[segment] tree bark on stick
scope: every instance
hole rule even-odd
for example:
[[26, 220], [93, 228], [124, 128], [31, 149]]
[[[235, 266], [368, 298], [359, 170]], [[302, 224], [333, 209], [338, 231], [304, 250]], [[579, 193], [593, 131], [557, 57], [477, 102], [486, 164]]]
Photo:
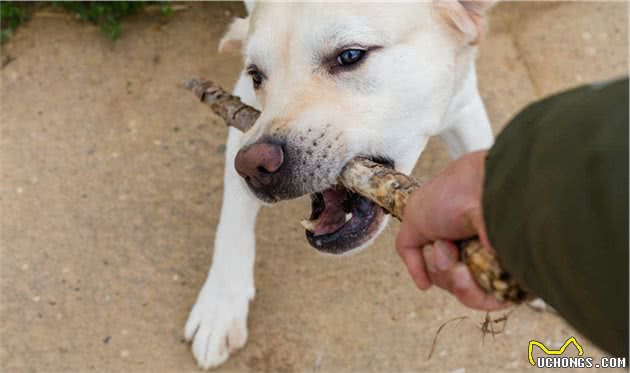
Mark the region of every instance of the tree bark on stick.
[[185, 83], [185, 87], [189, 90], [202, 102], [209, 106], [213, 112], [223, 118], [227, 126], [236, 128], [244, 132], [250, 129], [260, 115], [259, 111], [243, 103], [240, 98], [232, 95], [213, 82], [197, 78], [193, 78]]
[[[421, 186], [418, 181], [393, 169], [360, 156], [351, 160], [342, 170], [339, 180], [345, 187], [362, 196], [371, 200], [400, 220], [402, 219], [407, 200], [412, 192]], [[473, 238], [459, 242], [460, 252], [463, 260], [469, 268], [479, 286], [486, 292], [495, 296], [498, 300], [519, 303], [531, 298], [528, 292], [501, 267], [495, 255], [483, 247], [477, 238]], [[241, 102], [239, 98], [228, 93], [211, 81], [194, 78], [185, 83], [186, 88], [190, 90], [204, 103], [225, 120], [226, 124], [245, 132], [252, 127], [260, 114], [257, 110]]]

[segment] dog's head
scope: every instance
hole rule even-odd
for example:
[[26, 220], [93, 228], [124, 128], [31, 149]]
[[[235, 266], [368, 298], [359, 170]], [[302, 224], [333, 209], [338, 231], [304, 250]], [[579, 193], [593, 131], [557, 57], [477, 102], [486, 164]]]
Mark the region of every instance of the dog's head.
[[337, 185], [337, 178], [343, 166], [355, 156], [366, 156], [409, 173], [430, 136], [439, 132], [441, 121], [455, 89], [459, 64], [471, 64], [473, 59], [460, 57], [476, 42], [483, 27], [483, 14], [487, 6], [485, 2], [440, 1], [412, 3], [259, 3], [248, 18], [235, 20], [221, 43], [221, 48], [238, 48], [244, 53], [245, 73], [249, 75], [262, 114], [253, 128], [244, 135], [242, 146], [235, 159], [235, 166], [250, 190], [262, 201], [271, 202], [298, 197], [309, 193], [313, 195], [313, 209], [310, 221], [305, 222], [309, 242], [323, 252], [340, 253], [367, 245], [386, 224], [381, 208]]

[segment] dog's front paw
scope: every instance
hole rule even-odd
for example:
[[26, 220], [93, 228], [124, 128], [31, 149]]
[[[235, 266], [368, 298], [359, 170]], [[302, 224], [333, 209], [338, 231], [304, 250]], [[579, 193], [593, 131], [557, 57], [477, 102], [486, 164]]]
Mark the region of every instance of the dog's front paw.
[[213, 288], [212, 283], [207, 283], [200, 293], [196, 303], [192, 309], [185, 327], [185, 339], [192, 342], [192, 352], [199, 366], [204, 369], [215, 367], [225, 362], [231, 353], [244, 346], [247, 339], [247, 318], [249, 302], [254, 296], [246, 293], [219, 291]]

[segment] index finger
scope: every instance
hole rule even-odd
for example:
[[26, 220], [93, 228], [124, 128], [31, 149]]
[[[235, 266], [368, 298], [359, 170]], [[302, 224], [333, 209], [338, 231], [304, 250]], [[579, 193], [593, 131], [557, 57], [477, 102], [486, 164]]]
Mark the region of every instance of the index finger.
[[418, 288], [425, 290], [429, 288], [432, 284], [427, 274], [422, 251], [422, 247], [429, 242], [428, 240], [409, 223], [403, 221], [396, 239], [396, 248], [399, 255], [407, 267], [408, 271]]

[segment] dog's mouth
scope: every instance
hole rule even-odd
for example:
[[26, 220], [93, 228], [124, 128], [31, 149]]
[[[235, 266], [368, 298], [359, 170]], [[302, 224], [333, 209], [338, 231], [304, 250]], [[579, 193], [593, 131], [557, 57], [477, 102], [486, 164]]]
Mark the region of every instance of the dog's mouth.
[[378, 233], [378, 229], [385, 215], [383, 209], [369, 200], [347, 189], [339, 184], [323, 191], [311, 194], [312, 208], [310, 219], [301, 221], [306, 231], [306, 237], [310, 245], [322, 252], [333, 254], [341, 254], [356, 248], [366, 243]]

